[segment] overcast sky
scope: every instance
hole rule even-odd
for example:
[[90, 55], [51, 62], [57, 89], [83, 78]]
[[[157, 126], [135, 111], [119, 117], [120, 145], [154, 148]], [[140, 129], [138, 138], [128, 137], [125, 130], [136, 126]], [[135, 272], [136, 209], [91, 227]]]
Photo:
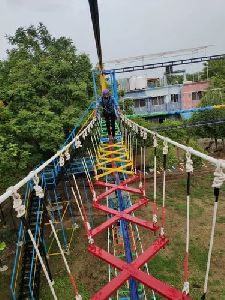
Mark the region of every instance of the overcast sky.
[[[215, 45], [207, 51], [207, 54], [214, 54], [225, 53], [225, 40], [224, 36], [225, 22], [225, 0], [174, 0], [99, 0], [100, 19], [101, 27], [101, 35], [104, 61], [113, 59], [185, 48], [196, 47], [204, 45]], [[88, 0], [0, 0], [1, 5], [0, 12], [0, 58], [4, 58], [7, 47], [6, 34], [13, 34], [17, 28], [21, 26], [25, 27], [42, 21], [48, 28], [51, 34], [58, 36], [65, 35], [63, 36], [71, 37], [79, 51], [89, 54], [92, 62], [96, 63], [96, 55], [95, 42], [93, 36], [91, 20], [89, 11]]]

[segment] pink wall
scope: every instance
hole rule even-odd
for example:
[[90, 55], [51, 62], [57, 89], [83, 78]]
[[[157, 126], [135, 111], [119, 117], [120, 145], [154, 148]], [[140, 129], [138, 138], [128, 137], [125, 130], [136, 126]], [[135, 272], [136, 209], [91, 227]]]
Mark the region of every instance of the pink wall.
[[181, 91], [181, 95], [182, 109], [189, 109], [197, 107], [201, 101], [202, 100], [192, 100], [192, 92], [204, 91], [208, 89], [209, 85], [210, 84], [206, 81], [202, 81], [202, 82], [185, 83], [182, 88]]

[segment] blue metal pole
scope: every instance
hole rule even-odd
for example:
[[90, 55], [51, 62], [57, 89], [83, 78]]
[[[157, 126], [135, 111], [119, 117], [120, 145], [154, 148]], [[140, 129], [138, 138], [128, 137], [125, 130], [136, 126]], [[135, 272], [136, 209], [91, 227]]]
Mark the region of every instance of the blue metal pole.
[[113, 90], [113, 94], [116, 105], [118, 106], [119, 102], [118, 104], [119, 99], [118, 92], [118, 87], [116, 78], [115, 71], [111, 71], [112, 84]]
[[[126, 221], [122, 220], [121, 221], [122, 230], [124, 242], [124, 246], [126, 258], [128, 264], [132, 262], [133, 260], [132, 254], [130, 241], [129, 234], [128, 225]], [[130, 288], [130, 296], [131, 300], [138, 300], [139, 298], [138, 294], [138, 290], [136, 281], [132, 278], [130, 280], [129, 278]], [[119, 202], [119, 207], [121, 211], [125, 210], [125, 206], [124, 201], [121, 190], [117, 190], [117, 195]], [[117, 173], [116, 178], [116, 182], [119, 186], [120, 181], [119, 179], [119, 175]]]

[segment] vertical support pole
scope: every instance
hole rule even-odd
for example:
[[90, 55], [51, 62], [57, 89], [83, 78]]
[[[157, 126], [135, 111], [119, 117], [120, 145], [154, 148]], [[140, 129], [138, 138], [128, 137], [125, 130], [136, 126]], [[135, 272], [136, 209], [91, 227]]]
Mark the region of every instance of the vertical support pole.
[[120, 105], [119, 104], [118, 101], [119, 103], [118, 88], [116, 78], [115, 71], [111, 71], [111, 72], [110, 76], [111, 74], [112, 84], [113, 94], [116, 106]]

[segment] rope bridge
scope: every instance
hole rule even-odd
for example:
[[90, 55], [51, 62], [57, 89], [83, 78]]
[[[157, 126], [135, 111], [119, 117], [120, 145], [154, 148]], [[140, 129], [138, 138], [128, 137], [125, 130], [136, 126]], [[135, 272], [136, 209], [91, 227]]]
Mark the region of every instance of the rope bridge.
[[[38, 284], [32, 285], [34, 279], [40, 281], [39, 272], [43, 271], [54, 299], [57, 299], [53, 278], [49, 267], [43, 232], [43, 222], [49, 226], [65, 266], [76, 299], [81, 299], [76, 283], [66, 259], [65, 253], [69, 254], [68, 248], [64, 247], [58, 236], [59, 224], [63, 226], [63, 220], [56, 222], [54, 213], [46, 207], [50, 205], [47, 195], [52, 186], [47, 184], [45, 174], [46, 170], [52, 163], [56, 169], [60, 169], [58, 177], [64, 172], [69, 183], [67, 187], [70, 191], [69, 202], [75, 203], [84, 223], [89, 245], [87, 251], [109, 264], [109, 283], [98, 291], [91, 299], [108, 299], [117, 295], [117, 299], [147, 299], [145, 287], [151, 288], [153, 297], [156, 293], [167, 299], [191, 299], [191, 287], [189, 283], [190, 207], [191, 196], [190, 189], [191, 175], [193, 171], [193, 165], [192, 156], [195, 155], [215, 165], [214, 180], [212, 184], [214, 191], [214, 205], [212, 225], [202, 299], [205, 299], [208, 288], [209, 273], [213, 246], [218, 204], [220, 189], [225, 179], [223, 171], [225, 164], [224, 160], [218, 160], [142, 127], [130, 120], [123, 114], [119, 112], [116, 137], [117, 141], [113, 144], [106, 136], [104, 120], [90, 113], [88, 122], [83, 121], [84, 126], [80, 126], [81, 130], [71, 136], [69, 142], [49, 160], [32, 172], [16, 185], [8, 189], [0, 198], [1, 203], [6, 200], [9, 196], [13, 198], [13, 206], [21, 223], [19, 231], [19, 236], [11, 287], [13, 298], [17, 299], [17, 287], [19, 287], [21, 298], [29, 294], [31, 289], [32, 297], [38, 299]], [[186, 244], [184, 260], [184, 279], [182, 291], [159, 280], [151, 275], [146, 264], [157, 255], [160, 255], [160, 251], [168, 245], [169, 239], [166, 234], [166, 181], [168, 148], [170, 144], [186, 152], [187, 191], [186, 196], [187, 215], [186, 232]], [[87, 213], [76, 174], [68, 173], [75, 154], [78, 155], [81, 149], [84, 149], [81, 159], [83, 173], [86, 177], [92, 196], [92, 203], [93, 209], [103, 212], [107, 215], [106, 221], [95, 228], [91, 226], [90, 217]], [[146, 196], [146, 143], [151, 138], [154, 151], [153, 201]], [[157, 202], [157, 166], [158, 144], [161, 140], [163, 144], [162, 154], [163, 158], [163, 179], [161, 217], [158, 213], [160, 208]], [[31, 273], [24, 269], [23, 278], [29, 277], [28, 283], [18, 281], [19, 261], [23, 263], [22, 258], [29, 248], [32, 254], [29, 264], [33, 265]], [[141, 239], [138, 229], [141, 227], [150, 232], [155, 239], [145, 250], [136, 241]], [[108, 229], [108, 251], [101, 248], [95, 243], [96, 236], [101, 234]], [[152, 207], [152, 215], [146, 220], [136, 217], [135, 212], [150, 203]], [[29, 188], [29, 192], [25, 196], [25, 202], [18, 190], [26, 184]], [[89, 157], [91, 169], [85, 158], [85, 153]], [[140, 152], [141, 162], [138, 167], [137, 157]], [[61, 210], [56, 203], [56, 213]], [[30, 223], [30, 216], [37, 216]], [[99, 194], [99, 188], [106, 190]], [[77, 224], [74, 220], [74, 231]], [[26, 284], [30, 287], [26, 291]], [[73, 219], [73, 213], [69, 217]]]

